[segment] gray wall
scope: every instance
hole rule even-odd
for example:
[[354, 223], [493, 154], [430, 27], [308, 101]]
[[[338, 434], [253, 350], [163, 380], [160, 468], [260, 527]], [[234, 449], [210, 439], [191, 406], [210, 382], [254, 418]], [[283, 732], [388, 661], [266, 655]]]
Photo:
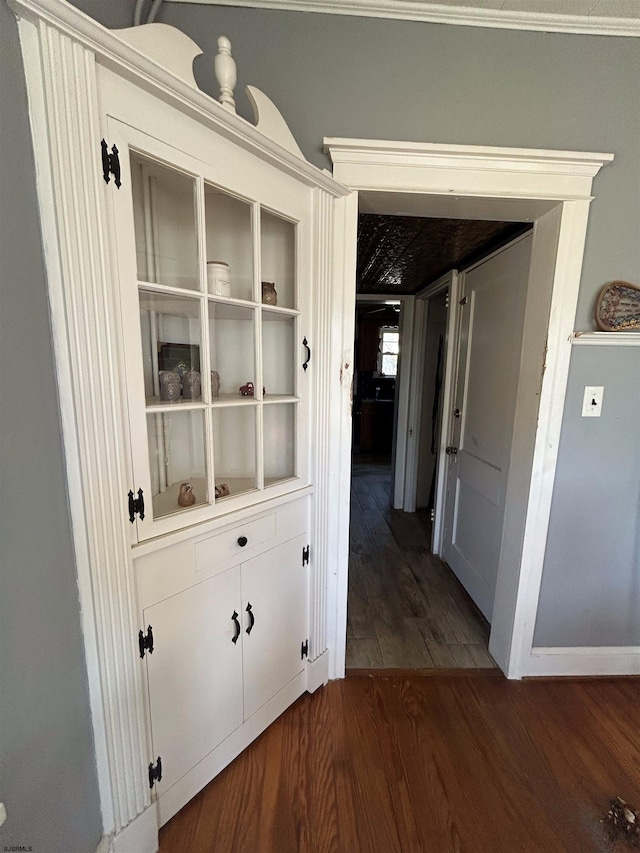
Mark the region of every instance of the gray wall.
[[25, 847], [37, 853], [94, 853], [102, 833], [75, 569], [72, 549], [44, 271], [37, 212], [33, 160], [26, 108], [26, 96], [15, 21], [4, 0], [0, 0], [0, 152], [0, 272], [0, 538], [1, 544], [0, 589], [0, 800], [6, 804], [9, 819], [0, 830], [0, 848]]
[[[571, 373], [566, 403], [543, 582], [535, 638], [536, 645], [569, 646], [574, 637], [589, 645], [640, 645], [640, 348], [579, 347], [573, 350]], [[580, 418], [585, 385], [605, 385], [602, 413], [600, 419]]]

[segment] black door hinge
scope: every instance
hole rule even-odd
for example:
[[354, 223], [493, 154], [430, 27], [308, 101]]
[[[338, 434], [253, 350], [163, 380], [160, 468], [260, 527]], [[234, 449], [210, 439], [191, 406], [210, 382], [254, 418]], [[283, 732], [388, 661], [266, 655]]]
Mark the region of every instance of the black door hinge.
[[128, 499], [129, 519], [132, 524], [135, 520], [135, 515], [139, 514], [141, 520], [143, 520], [145, 516], [144, 509], [144, 498], [142, 489], [138, 489], [138, 498], [134, 498], [134, 493], [130, 490], [128, 494]]
[[466, 305], [468, 301], [468, 297], [466, 295], [459, 300], [459, 304], [462, 305]]
[[111, 152], [109, 154], [107, 142], [103, 138], [101, 143], [102, 161], [103, 177], [107, 185], [110, 181], [110, 174], [113, 174], [115, 186], [119, 189], [121, 186], [121, 174], [119, 157], [119, 153], [116, 145], [112, 145]]
[[148, 769], [149, 782], [151, 790], [154, 786], [155, 782], [160, 782], [162, 777], [162, 762], [160, 756], [158, 756], [155, 768], [153, 764], [149, 764]]
[[308, 650], [309, 642], [307, 638], [301, 645], [301, 659], [304, 659], [305, 656], [308, 657]]
[[152, 627], [149, 624], [146, 635], [140, 629], [138, 636], [139, 649], [141, 658], [144, 658], [145, 650], [148, 650], [151, 655], [154, 649], [154, 644]]
[[303, 566], [309, 563], [310, 551], [310, 546], [308, 545], [302, 549], [302, 566]]

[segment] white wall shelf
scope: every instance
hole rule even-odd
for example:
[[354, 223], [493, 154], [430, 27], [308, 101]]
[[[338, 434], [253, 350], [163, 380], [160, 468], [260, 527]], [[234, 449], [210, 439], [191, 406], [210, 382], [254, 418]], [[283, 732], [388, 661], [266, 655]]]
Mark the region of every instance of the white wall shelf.
[[574, 332], [571, 339], [572, 346], [640, 346], [640, 331], [638, 332]]

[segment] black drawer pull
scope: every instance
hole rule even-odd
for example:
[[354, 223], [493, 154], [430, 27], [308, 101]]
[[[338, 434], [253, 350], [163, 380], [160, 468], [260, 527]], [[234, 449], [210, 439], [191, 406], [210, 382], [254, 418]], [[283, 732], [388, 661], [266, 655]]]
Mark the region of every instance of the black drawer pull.
[[255, 619], [252, 610], [252, 605], [248, 602], [246, 609], [247, 614], [248, 612], [250, 622], [246, 630], [246, 634], [250, 634], [253, 628], [255, 623]]
[[232, 640], [233, 643], [236, 644], [241, 632], [241, 628], [238, 619], [238, 613], [234, 610], [231, 618], [234, 623], [236, 632]]
[[239, 546], [241, 547], [245, 547], [248, 541], [247, 537], [245, 536], [240, 536], [237, 541]]

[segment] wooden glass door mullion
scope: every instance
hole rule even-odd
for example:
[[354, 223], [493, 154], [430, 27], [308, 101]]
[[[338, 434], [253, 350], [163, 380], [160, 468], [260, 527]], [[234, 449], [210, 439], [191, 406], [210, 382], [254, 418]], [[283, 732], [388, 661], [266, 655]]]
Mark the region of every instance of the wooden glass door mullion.
[[207, 491], [209, 503], [213, 505], [215, 501], [215, 462], [211, 405], [211, 365], [210, 332], [207, 274], [206, 222], [204, 178], [199, 175], [196, 179], [196, 226], [198, 257], [198, 274], [199, 288], [201, 295], [201, 333], [202, 349], [200, 357], [202, 399], [207, 405], [205, 413], [205, 453], [207, 468]]
[[[264, 397], [264, 380], [262, 344], [262, 294], [261, 279], [262, 273], [261, 248], [260, 205], [256, 203], [253, 208], [254, 284], [254, 299], [259, 304], [255, 311], [255, 360], [256, 382], [256, 396], [261, 402]], [[263, 405], [262, 401], [257, 408], [256, 417], [256, 485], [259, 490], [264, 490]]]

